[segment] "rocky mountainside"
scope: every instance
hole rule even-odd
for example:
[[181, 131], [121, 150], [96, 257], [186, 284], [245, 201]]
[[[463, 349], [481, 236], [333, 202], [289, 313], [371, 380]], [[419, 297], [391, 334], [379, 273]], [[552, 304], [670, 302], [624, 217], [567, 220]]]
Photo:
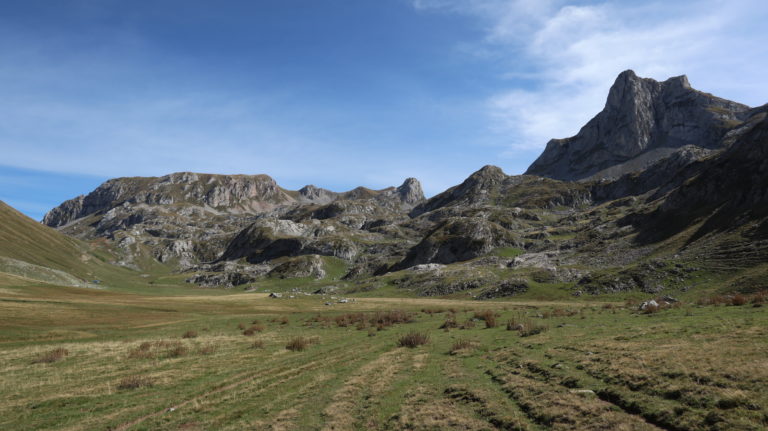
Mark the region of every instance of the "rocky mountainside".
[[217, 259], [227, 248], [227, 244], [241, 231], [259, 219], [311, 209], [315, 219], [329, 219], [341, 214], [357, 214], [359, 218], [379, 212], [395, 214], [406, 213], [425, 199], [420, 184], [416, 179], [408, 178], [401, 186], [378, 190], [372, 190], [361, 187], [341, 194], [309, 185], [297, 191], [283, 189], [267, 175], [218, 175], [183, 172], [159, 177], [120, 178], [109, 180], [90, 193], [65, 202], [45, 215], [43, 223], [80, 239], [108, 238], [125, 250], [124, 265], [138, 267], [142, 258], [148, 257], [173, 265], [182, 270]]
[[768, 268], [768, 187], [765, 149], [768, 145], [767, 107], [751, 108], [693, 90], [684, 76], [657, 83], [626, 71], [617, 78], [604, 109], [573, 138], [552, 141], [525, 175], [506, 175], [498, 166], [484, 166], [460, 184], [426, 200], [418, 181], [410, 177], [400, 186], [377, 191], [360, 187], [342, 194], [309, 185], [297, 191], [284, 190], [267, 176], [236, 176], [178, 173], [159, 178], [122, 178], [108, 181], [88, 195], [68, 201], [46, 215], [44, 223], [81, 239], [107, 239], [122, 249], [122, 265], [139, 269], [151, 262], [164, 264], [199, 286], [275, 287], [299, 278], [307, 285], [351, 292], [388, 287], [409, 290], [422, 295], [470, 295], [482, 299], [508, 295], [535, 294], [536, 288], [576, 295], [633, 290], [677, 293], [693, 288], [702, 279], [735, 279], [743, 289], [764, 286]]
[[611, 88], [604, 109], [581, 129], [577, 135], [564, 139], [552, 139], [542, 154], [525, 173], [563, 180], [614, 179], [624, 174], [641, 170], [659, 160], [669, 157], [682, 149], [688, 151], [693, 147], [698, 149], [702, 156], [708, 153], [700, 151], [723, 149], [723, 138], [728, 130], [749, 116], [750, 107], [692, 89], [686, 76], [673, 77], [663, 82], [637, 77], [633, 71], [629, 70], [620, 74]]

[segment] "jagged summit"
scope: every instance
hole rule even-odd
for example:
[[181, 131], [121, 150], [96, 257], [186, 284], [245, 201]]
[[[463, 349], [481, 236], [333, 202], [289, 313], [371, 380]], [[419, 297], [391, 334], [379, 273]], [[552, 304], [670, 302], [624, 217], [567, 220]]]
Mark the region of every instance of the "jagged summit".
[[407, 204], [414, 205], [419, 203], [425, 199], [421, 183], [415, 178], [410, 177], [405, 180], [402, 185], [397, 188], [396, 191], [402, 203]]
[[670, 78], [662, 82], [647, 78], [640, 78], [630, 69], [619, 74], [609, 92], [604, 109], [584, 126], [577, 135], [569, 138], [550, 140], [542, 154], [528, 169], [526, 174], [537, 175], [563, 180], [579, 180], [591, 178], [616, 178], [624, 174], [639, 170], [659, 160], [668, 157], [678, 149], [690, 145], [708, 149], [721, 149], [722, 138], [728, 130], [745, 119], [750, 109], [748, 106], [716, 97], [693, 89], [685, 75]]

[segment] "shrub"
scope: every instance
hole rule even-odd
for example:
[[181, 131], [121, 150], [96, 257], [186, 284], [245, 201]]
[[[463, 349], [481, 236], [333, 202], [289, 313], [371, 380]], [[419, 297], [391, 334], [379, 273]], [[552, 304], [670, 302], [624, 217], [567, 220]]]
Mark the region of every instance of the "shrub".
[[249, 336], [253, 335], [257, 332], [263, 332], [265, 328], [264, 327], [264, 326], [259, 324], [255, 324], [243, 331], [243, 335]]
[[[414, 318], [412, 313], [397, 310], [392, 311], [369, 313], [349, 313], [338, 315], [333, 317], [333, 321], [339, 327], [356, 326], [359, 331], [368, 327], [374, 327], [378, 330], [382, 330], [390, 326], [401, 323], [409, 323], [413, 322]], [[313, 320], [317, 322], [323, 322], [324, 320], [318, 316]]]
[[643, 314], [652, 314], [657, 312], [661, 309], [660, 308], [658, 305], [654, 305], [650, 304], [646, 306], [642, 311]]
[[474, 314], [474, 318], [481, 320], [485, 320], [489, 318], [494, 318], [498, 316], [498, 314], [491, 310], [483, 310], [481, 311], [475, 311]]
[[534, 323], [533, 320], [526, 316], [522, 315], [518, 315], [507, 322], [506, 329], [512, 331], [517, 331], [519, 335], [523, 337], [530, 336], [546, 331], [549, 326]]
[[467, 339], [460, 339], [455, 341], [452, 346], [449, 352], [451, 354], [455, 354], [463, 350], [475, 349], [476, 345], [475, 343]]
[[485, 321], [486, 328], [493, 328], [497, 326], [497, 322], [496, 317], [495, 315], [489, 315], [484, 319]]
[[442, 313], [446, 312], [446, 309], [438, 307], [434, 307], [436, 308], [423, 308], [421, 309], [422, 313], [428, 314], [429, 315]]
[[69, 351], [64, 348], [57, 348], [46, 352], [45, 352], [38, 356], [32, 363], [53, 363], [58, 361], [69, 355]]
[[196, 338], [198, 334], [196, 333], [198, 332], [194, 331], [188, 330], [190, 331], [186, 331], [182, 336], [182, 338], [188, 339], [191, 338]]
[[139, 346], [129, 351], [128, 356], [129, 359], [146, 359], [153, 358], [154, 355], [151, 351], [152, 343], [148, 342], [142, 342]]
[[398, 342], [398, 346], [403, 347], [414, 348], [421, 345], [427, 344], [429, 341], [429, 335], [424, 333], [415, 332], [411, 332], [399, 338]]
[[735, 294], [731, 299], [731, 305], [736, 306], [740, 306], [744, 305], [748, 302], [747, 298], [743, 295], [739, 294]]
[[292, 339], [286, 344], [285, 349], [292, 351], [304, 351], [310, 344], [310, 340], [300, 336]]
[[218, 346], [214, 344], [208, 344], [199, 348], [198, 353], [204, 355], [212, 354], [214, 353], [218, 350]]
[[450, 316], [450, 317], [446, 319], [444, 323], [438, 328], [440, 329], [451, 329], [460, 327], [454, 316]]
[[758, 307], [762, 305], [766, 302], [766, 296], [768, 296], [765, 292], [758, 292], [752, 297], [751, 302], [754, 306]]
[[167, 357], [171, 358], [175, 358], [179, 357], [184, 356], [188, 353], [188, 349], [184, 346], [182, 345], [178, 345], [174, 347], [167, 351]]
[[150, 378], [142, 376], [129, 376], [124, 378], [118, 383], [117, 388], [122, 390], [135, 389], [142, 387], [149, 387], [153, 386], [153, 382]]

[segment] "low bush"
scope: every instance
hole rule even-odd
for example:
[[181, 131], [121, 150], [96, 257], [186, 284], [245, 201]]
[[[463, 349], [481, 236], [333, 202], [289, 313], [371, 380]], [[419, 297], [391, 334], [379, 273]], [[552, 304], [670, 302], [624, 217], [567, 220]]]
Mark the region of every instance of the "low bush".
[[286, 344], [285, 349], [292, 351], [303, 351], [311, 344], [309, 339], [300, 336], [292, 339]]
[[286, 325], [289, 324], [289, 318], [286, 316], [281, 316], [272, 320], [274, 321], [272, 322], [277, 323], [282, 325]]
[[736, 306], [741, 306], [747, 304], [748, 300], [749, 299], [745, 296], [740, 294], [735, 294], [731, 299], [731, 305]]
[[175, 358], [179, 357], [184, 356], [188, 353], [188, 348], [182, 345], [178, 345], [174, 347], [173, 347], [166, 352], [167, 357], [171, 358]]
[[215, 353], [218, 349], [218, 346], [215, 344], [207, 344], [202, 346], [198, 349], [198, 353], [202, 355], [207, 355]]
[[399, 338], [398, 342], [398, 346], [403, 347], [414, 348], [423, 345], [427, 344], [429, 341], [429, 335], [425, 333], [415, 332], [411, 332]]
[[468, 350], [476, 348], [476, 343], [470, 340], [466, 339], [459, 339], [454, 342], [449, 352], [451, 354], [455, 354], [459, 352]]
[[264, 326], [259, 324], [255, 324], [250, 327], [246, 329], [243, 331], [243, 335], [249, 336], [253, 335], [258, 332], [263, 332], [265, 328], [264, 327]]
[[135, 389], [143, 387], [149, 387], [153, 386], [153, 382], [150, 378], [143, 376], [129, 376], [124, 378], [118, 383], [117, 388], [121, 390], [126, 390]]
[[517, 331], [520, 336], [525, 337], [535, 335], [545, 331], [548, 329], [548, 325], [539, 324], [535, 323], [531, 318], [523, 315], [519, 315], [507, 321], [506, 329], [512, 331]]
[[[355, 326], [359, 331], [370, 327], [374, 327], [378, 330], [382, 330], [395, 324], [410, 323], [414, 321], [414, 317], [412, 313], [398, 310], [389, 311], [370, 313], [349, 313], [338, 315], [333, 317], [333, 322], [339, 327]], [[315, 322], [328, 322], [319, 316], [311, 320]]]
[[497, 319], [499, 314], [491, 310], [484, 310], [480, 311], [476, 311], [474, 314], [474, 318], [482, 320], [485, 322], [486, 328], [493, 328], [498, 326]]
[[69, 353], [68, 349], [62, 348], [58, 348], [45, 352], [39, 355], [32, 363], [53, 363], [65, 358]]
[[644, 307], [641, 312], [644, 314], [652, 314], [657, 313], [660, 309], [661, 308], [657, 305], [650, 304]]
[[435, 314], [443, 313], [447, 311], [446, 309], [438, 307], [434, 307], [436, 308], [422, 308], [421, 311], [422, 313], [430, 315]]
[[128, 359], [146, 359], [153, 358], [154, 356], [153, 352], [151, 352], [152, 343], [148, 342], [142, 342], [140, 345], [133, 349], [129, 350], [128, 355]]
[[439, 328], [440, 329], [452, 329], [460, 327], [454, 316], [449, 316], [445, 321]]

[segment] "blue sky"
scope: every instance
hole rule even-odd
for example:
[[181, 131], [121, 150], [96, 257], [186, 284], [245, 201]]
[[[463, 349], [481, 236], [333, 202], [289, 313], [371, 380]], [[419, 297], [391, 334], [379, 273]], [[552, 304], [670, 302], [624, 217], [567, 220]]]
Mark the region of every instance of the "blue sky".
[[269, 174], [285, 187], [297, 189], [309, 183], [339, 191], [362, 185], [375, 188], [397, 185], [410, 175], [419, 178], [430, 196], [458, 182], [485, 164], [496, 164], [512, 175], [523, 172], [550, 138], [569, 136], [602, 108], [609, 87], [618, 73], [632, 67], [639, 75], [661, 79], [686, 73], [695, 88], [755, 106], [768, 102], [764, 74], [768, 61], [768, 3], [755, 0], [652, 2], [525, 0], [292, 0], [228, 1], [6, 0], [0, 8], [0, 198], [36, 219], [61, 201], [88, 192], [109, 177], [159, 175], [179, 171]]

